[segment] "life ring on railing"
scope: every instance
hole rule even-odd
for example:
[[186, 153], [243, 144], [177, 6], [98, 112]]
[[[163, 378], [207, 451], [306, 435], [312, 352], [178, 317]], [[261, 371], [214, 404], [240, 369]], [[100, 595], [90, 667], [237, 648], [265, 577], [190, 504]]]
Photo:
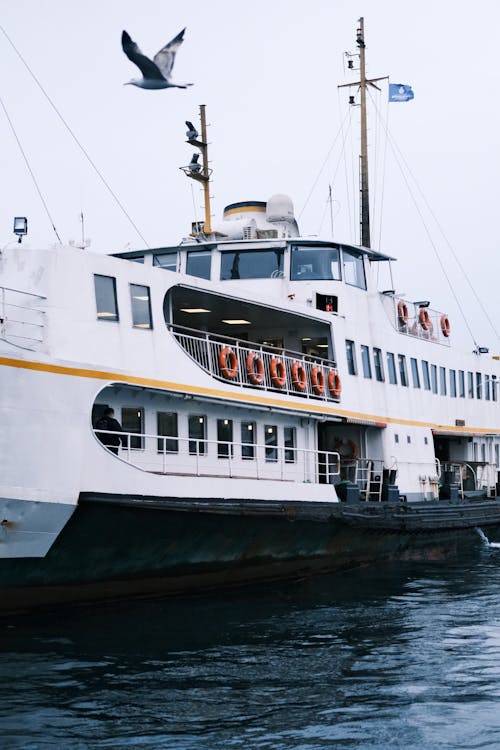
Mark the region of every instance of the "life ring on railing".
[[316, 366], [311, 369], [311, 383], [313, 391], [316, 395], [323, 395], [325, 392], [325, 377], [323, 372], [321, 368]]
[[257, 385], [261, 385], [264, 381], [264, 365], [262, 360], [257, 353], [252, 351], [248, 353], [246, 360], [247, 373], [250, 383]]
[[432, 325], [429, 314], [427, 308], [421, 307], [419, 311], [419, 323], [421, 327], [424, 331], [428, 331], [432, 332]]
[[302, 392], [306, 390], [307, 384], [307, 373], [303, 363], [298, 361], [294, 361], [291, 368], [292, 380], [293, 385], [297, 390]]
[[334, 451], [340, 455], [341, 460], [352, 461], [358, 459], [358, 448], [356, 444], [353, 440], [344, 438], [338, 438], [335, 442], [334, 447]]
[[398, 314], [398, 319], [400, 324], [406, 326], [408, 321], [408, 308], [404, 300], [399, 300], [397, 308]]
[[226, 346], [219, 352], [219, 364], [221, 372], [224, 378], [231, 380], [236, 377], [238, 370], [238, 360], [235, 352], [230, 347]]
[[449, 337], [451, 330], [450, 322], [447, 316], [443, 314], [440, 319], [440, 324], [442, 333], [445, 338]]
[[272, 357], [270, 364], [270, 373], [272, 382], [275, 387], [279, 388], [283, 388], [285, 384], [286, 380], [286, 372], [285, 365], [283, 361], [277, 357]]
[[328, 386], [330, 394], [335, 398], [339, 398], [341, 393], [341, 380], [338, 372], [334, 370], [330, 370], [328, 374]]

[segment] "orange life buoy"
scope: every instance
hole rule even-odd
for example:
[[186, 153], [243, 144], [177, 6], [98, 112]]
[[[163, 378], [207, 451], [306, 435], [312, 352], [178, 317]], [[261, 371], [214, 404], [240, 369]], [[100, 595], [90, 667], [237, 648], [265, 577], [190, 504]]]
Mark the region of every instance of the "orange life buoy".
[[341, 393], [341, 380], [338, 372], [334, 370], [330, 370], [328, 376], [328, 387], [331, 395], [335, 398], [339, 398]]
[[238, 370], [238, 360], [235, 352], [230, 347], [226, 346], [220, 351], [219, 358], [219, 364], [221, 372], [224, 378], [231, 380], [236, 377]]
[[313, 391], [317, 395], [323, 395], [325, 391], [325, 377], [323, 372], [321, 368], [316, 366], [311, 369], [311, 383]]
[[264, 381], [264, 365], [262, 359], [258, 356], [256, 352], [249, 352], [246, 359], [246, 363], [248, 378], [251, 383], [255, 385], [261, 385]]
[[294, 361], [292, 365], [291, 371], [292, 377], [292, 382], [295, 388], [302, 392], [306, 390], [307, 384], [307, 375], [306, 370], [303, 363], [298, 361]]
[[398, 311], [398, 319], [401, 325], [406, 325], [408, 321], [408, 308], [406, 304], [403, 300], [399, 300], [397, 309]]
[[441, 330], [444, 337], [449, 337], [451, 330], [451, 328], [449, 320], [447, 316], [443, 314], [440, 319]]
[[432, 330], [431, 326], [432, 326], [427, 308], [421, 307], [419, 313], [419, 321], [420, 325], [424, 331]]
[[286, 371], [285, 366], [283, 361], [277, 357], [272, 357], [270, 364], [270, 373], [272, 382], [275, 387], [279, 388], [283, 388], [285, 384], [286, 380]]
[[356, 460], [358, 457], [358, 449], [356, 444], [353, 440], [349, 439], [342, 439], [338, 438], [335, 442], [334, 448], [335, 452], [339, 453], [341, 460]]

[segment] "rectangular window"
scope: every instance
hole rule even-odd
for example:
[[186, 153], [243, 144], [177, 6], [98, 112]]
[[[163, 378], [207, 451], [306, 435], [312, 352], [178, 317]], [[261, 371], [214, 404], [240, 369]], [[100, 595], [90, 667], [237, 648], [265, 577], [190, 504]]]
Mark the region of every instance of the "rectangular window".
[[496, 375], [492, 375], [491, 378], [491, 383], [492, 399], [493, 401], [497, 401], [498, 396], [497, 395], [497, 386], [498, 384]]
[[365, 345], [361, 345], [361, 356], [362, 362], [363, 374], [365, 378], [371, 379], [372, 377], [370, 358], [369, 351], [369, 347]]
[[343, 263], [345, 283], [351, 285], [364, 289], [366, 289], [366, 283], [364, 269], [363, 257], [356, 252], [343, 248]]
[[422, 361], [422, 367], [423, 381], [425, 390], [431, 390], [431, 384], [429, 370], [429, 365], [427, 361], [423, 360]]
[[387, 363], [389, 378], [389, 382], [392, 384], [397, 384], [397, 379], [394, 354], [390, 352], [387, 352]]
[[484, 443], [482, 443], [481, 446], [481, 459], [483, 463], [486, 463], [486, 447]]
[[296, 431], [295, 427], [290, 427], [284, 426], [284, 449], [285, 463], [294, 463], [296, 460]]
[[191, 415], [188, 419], [189, 447], [189, 453], [192, 455], [204, 455], [206, 452], [206, 416], [202, 415]]
[[398, 364], [400, 376], [400, 384], [406, 387], [408, 386], [408, 377], [407, 372], [406, 359], [405, 355], [398, 354]]
[[485, 374], [484, 379], [484, 386], [485, 398], [486, 400], [490, 400], [490, 378], [488, 374]]
[[482, 375], [480, 372], [476, 372], [476, 395], [477, 399], [481, 399], [482, 397]]
[[274, 425], [264, 425], [265, 437], [265, 460], [268, 462], [278, 462], [278, 428]]
[[459, 397], [461, 398], [465, 398], [465, 375], [464, 371], [460, 370], [458, 371], [459, 381]]
[[450, 395], [452, 397], [456, 397], [457, 395], [456, 378], [456, 371], [451, 369], [450, 369], [449, 373]]
[[352, 375], [357, 375], [357, 367], [356, 358], [355, 345], [354, 341], [346, 340], [346, 347], [347, 365], [348, 373]]
[[412, 382], [414, 388], [420, 388], [420, 379], [417, 359], [412, 357], [410, 360], [411, 362]]
[[206, 279], [210, 279], [211, 271], [211, 250], [201, 250], [199, 251], [192, 251], [187, 253], [186, 273], [199, 278]]
[[177, 252], [168, 252], [170, 253], [154, 254], [153, 257], [153, 265], [173, 272], [177, 272]]
[[122, 423], [122, 428], [125, 433], [137, 433], [137, 437], [133, 436], [130, 437], [130, 449], [144, 449], [144, 439], [141, 435], [145, 432], [143, 428], [144, 422], [144, 409], [141, 407], [123, 407], [121, 411]]
[[164, 438], [158, 438], [157, 445], [158, 452], [173, 453], [178, 453], [178, 415], [174, 412], [157, 412], [157, 432], [158, 436], [167, 436]]
[[446, 368], [444, 367], [440, 367], [440, 394], [442, 395], [446, 395], [447, 391], [446, 374]]
[[229, 419], [217, 419], [218, 458], [228, 458], [230, 454], [232, 458], [234, 453], [233, 448], [233, 421]]
[[149, 287], [135, 284], [130, 284], [131, 301], [132, 311], [132, 323], [134, 328], [148, 329], [152, 329], [152, 324], [150, 298], [150, 291]]
[[221, 280], [255, 279], [258, 278], [283, 278], [284, 256], [284, 251], [281, 247], [272, 249], [260, 250], [231, 251], [221, 252]]
[[116, 279], [112, 277], [95, 274], [94, 279], [95, 292], [97, 315], [97, 319], [105, 321], [119, 321], [116, 290]]
[[467, 374], [468, 378], [468, 397], [470, 398], [474, 398], [474, 377], [472, 372], [468, 372]]
[[495, 460], [495, 464], [498, 469], [500, 466], [500, 447], [498, 443], [495, 443], [494, 450]]
[[255, 422], [241, 422], [241, 445], [242, 459], [255, 459], [255, 449], [256, 427]]
[[431, 365], [431, 378], [432, 392], [435, 394], [439, 393], [438, 392], [437, 368], [437, 366], [433, 364], [431, 364]]
[[309, 280], [314, 279], [341, 280], [340, 270], [339, 251], [337, 247], [318, 246], [292, 246], [291, 251], [291, 280]]
[[382, 351], [378, 348], [373, 348], [373, 355], [375, 374], [377, 381], [384, 382], [385, 378], [382, 357]]

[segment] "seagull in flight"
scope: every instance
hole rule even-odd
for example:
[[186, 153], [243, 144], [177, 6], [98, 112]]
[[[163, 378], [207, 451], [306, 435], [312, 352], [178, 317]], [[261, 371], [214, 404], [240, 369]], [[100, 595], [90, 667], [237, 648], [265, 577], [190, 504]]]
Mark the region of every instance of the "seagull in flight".
[[164, 89], [172, 87], [185, 88], [192, 85], [191, 83], [179, 84], [173, 83], [170, 78], [175, 59], [176, 53], [183, 41], [185, 27], [181, 32], [158, 52], [152, 60], [145, 56], [126, 31], [122, 31], [122, 48], [128, 58], [137, 65], [143, 75], [143, 79], [132, 79], [124, 85], [134, 85], [146, 89]]

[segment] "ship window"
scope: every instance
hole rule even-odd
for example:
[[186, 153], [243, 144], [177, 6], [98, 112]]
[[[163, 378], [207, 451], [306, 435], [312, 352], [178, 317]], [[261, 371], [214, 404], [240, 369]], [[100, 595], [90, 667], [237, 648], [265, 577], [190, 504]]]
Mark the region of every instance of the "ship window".
[[425, 435], [424, 440], [424, 444], [427, 445], [428, 443], [428, 439]]
[[459, 380], [459, 397], [461, 398], [465, 398], [465, 375], [464, 371], [459, 370], [458, 372]]
[[364, 270], [363, 260], [362, 256], [349, 250], [343, 249], [343, 258], [344, 276], [346, 283], [366, 290], [366, 284]]
[[411, 442], [411, 436], [409, 435], [407, 435], [407, 443], [410, 444]]
[[218, 458], [228, 458], [230, 453], [232, 458], [234, 452], [233, 445], [233, 421], [230, 419], [217, 419]]
[[202, 415], [190, 415], [188, 419], [189, 447], [189, 452], [192, 456], [194, 454], [204, 455], [206, 452], [206, 416]]
[[468, 379], [468, 394], [469, 398], [474, 398], [474, 379], [472, 371], [467, 373]]
[[481, 399], [482, 397], [482, 376], [480, 372], [476, 372], [476, 395], [477, 399]]
[[431, 378], [432, 392], [435, 394], [439, 393], [438, 392], [437, 366], [435, 364], [431, 364]]
[[170, 252], [172, 253], [153, 254], [153, 265], [173, 272], [177, 271], [177, 252]]
[[150, 299], [150, 289], [146, 286], [134, 284], [130, 284], [131, 301], [132, 309], [132, 323], [134, 328], [148, 329], [152, 328], [151, 308]]
[[419, 374], [418, 363], [416, 358], [411, 358], [411, 367], [413, 387], [416, 388], [420, 388], [420, 379]]
[[255, 449], [256, 427], [255, 422], [241, 422], [241, 443], [242, 459], [255, 459]]
[[294, 463], [296, 460], [296, 431], [295, 427], [285, 426], [284, 429], [284, 444], [285, 448], [284, 453], [286, 463]]
[[398, 354], [398, 362], [400, 377], [400, 381], [402, 386], [408, 386], [408, 377], [407, 372], [406, 359], [405, 355]]
[[144, 431], [143, 427], [144, 423], [144, 409], [141, 407], [122, 407], [121, 412], [121, 421], [123, 431], [127, 433], [137, 433], [137, 436], [130, 436], [130, 449], [144, 449], [144, 440], [143, 435]]
[[385, 380], [384, 373], [382, 357], [382, 351], [378, 348], [373, 348], [373, 355], [375, 374], [376, 380], [382, 382]]
[[389, 376], [389, 382], [392, 384], [397, 384], [397, 379], [394, 354], [390, 352], [387, 352], [387, 364]]
[[484, 379], [485, 394], [485, 398], [486, 400], [490, 400], [490, 378], [488, 374], [485, 374]]
[[481, 458], [482, 462], [486, 463], [486, 447], [484, 443], [482, 443], [481, 446]]
[[395, 433], [394, 438], [396, 444], [399, 443], [399, 436], [400, 435], [396, 434]]
[[341, 280], [339, 255], [339, 251], [337, 247], [304, 246], [293, 246], [291, 249], [291, 280], [325, 279], [326, 280]]
[[449, 374], [450, 392], [450, 396], [452, 397], [456, 397], [457, 395], [456, 380], [456, 371], [451, 369], [450, 368]]
[[200, 251], [192, 251], [187, 253], [186, 273], [199, 278], [206, 279], [210, 279], [211, 271], [211, 250], [202, 250]]
[[221, 255], [221, 280], [231, 280], [265, 278], [283, 278], [283, 265], [284, 251], [281, 247], [276, 249], [251, 251], [223, 252]]
[[178, 453], [178, 415], [174, 412], [157, 412], [157, 432], [158, 436], [167, 436], [164, 438], [158, 438], [157, 443], [157, 451], [163, 453]]
[[500, 463], [500, 447], [498, 443], [495, 443], [494, 449], [495, 455], [495, 463], [497, 468], [499, 467]]
[[492, 375], [491, 384], [492, 395], [492, 399], [493, 401], [497, 401], [497, 386], [498, 384], [496, 375]]
[[278, 430], [277, 426], [273, 425], [264, 425], [265, 437], [265, 460], [268, 462], [277, 462], [278, 458]]
[[357, 375], [357, 367], [356, 358], [355, 345], [354, 341], [350, 340], [346, 340], [346, 349], [347, 365], [348, 373], [352, 375]]
[[431, 385], [429, 371], [429, 365], [427, 361], [423, 360], [422, 361], [422, 367], [423, 381], [425, 390], [431, 390]]
[[369, 347], [365, 345], [361, 345], [361, 356], [363, 372], [364, 377], [368, 379], [372, 379], [372, 375], [371, 366], [369, 352]]
[[129, 258], [130, 261], [142, 264], [144, 264], [144, 256], [139, 256], [135, 257]]
[[97, 319], [105, 321], [119, 321], [116, 291], [116, 279], [112, 277], [95, 274], [94, 279], [97, 315]]
[[446, 368], [444, 367], [440, 367], [440, 394], [442, 395], [446, 395], [447, 391], [446, 376]]

